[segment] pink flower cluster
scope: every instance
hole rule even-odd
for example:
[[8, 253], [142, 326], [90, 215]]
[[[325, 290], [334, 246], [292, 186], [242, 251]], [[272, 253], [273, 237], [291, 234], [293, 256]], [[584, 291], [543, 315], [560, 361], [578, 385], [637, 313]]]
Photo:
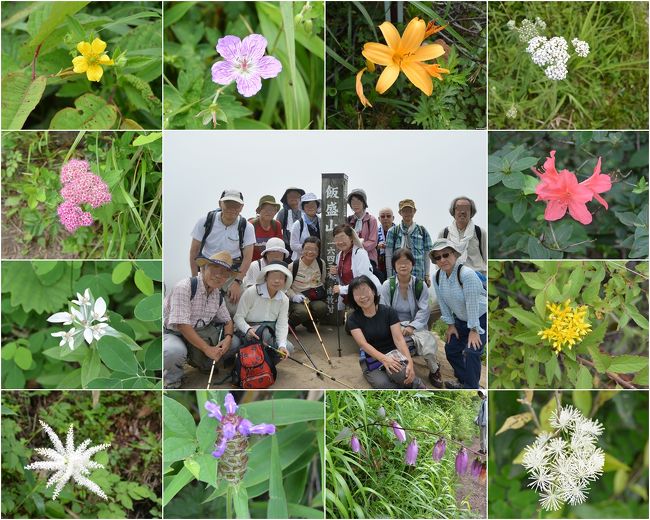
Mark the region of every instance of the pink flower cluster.
[[612, 186], [610, 175], [601, 173], [601, 157], [599, 159], [591, 177], [579, 183], [575, 174], [565, 169], [558, 172], [555, 165], [555, 149], [545, 161], [543, 170], [532, 169], [539, 176], [540, 181], [535, 190], [539, 200], [547, 202], [544, 218], [548, 221], [555, 221], [563, 218], [568, 210], [570, 216], [584, 225], [592, 223], [592, 215], [589, 211], [586, 204], [594, 198], [608, 210], [608, 203], [599, 195], [610, 190]]
[[60, 193], [65, 201], [58, 206], [57, 211], [61, 223], [70, 234], [80, 227], [92, 225], [93, 221], [92, 215], [82, 209], [81, 204], [87, 204], [94, 208], [111, 202], [111, 195], [107, 184], [98, 176], [92, 173], [88, 161], [73, 159], [63, 165], [60, 176], [63, 187]]

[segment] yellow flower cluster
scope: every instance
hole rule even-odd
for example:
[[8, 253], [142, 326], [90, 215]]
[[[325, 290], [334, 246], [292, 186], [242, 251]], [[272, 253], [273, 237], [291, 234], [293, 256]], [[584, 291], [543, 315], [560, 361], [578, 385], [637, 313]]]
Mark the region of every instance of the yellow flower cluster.
[[549, 312], [548, 317], [551, 323], [549, 328], [539, 331], [538, 334], [541, 338], [549, 341], [556, 353], [559, 353], [563, 347], [568, 347], [570, 350], [574, 344], [580, 343], [583, 339], [591, 330], [591, 326], [586, 319], [588, 310], [586, 305], [576, 307], [570, 306], [571, 300], [566, 300], [563, 304], [547, 303], [546, 307]]

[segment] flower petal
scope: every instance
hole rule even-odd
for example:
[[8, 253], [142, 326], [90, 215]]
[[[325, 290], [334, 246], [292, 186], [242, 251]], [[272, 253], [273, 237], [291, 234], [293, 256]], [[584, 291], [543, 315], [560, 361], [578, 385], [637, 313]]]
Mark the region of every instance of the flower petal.
[[393, 84], [397, 79], [399, 75], [400, 69], [398, 65], [393, 64], [386, 67], [380, 76], [377, 83], [376, 87], [376, 91], [380, 94], [382, 94], [388, 90]]
[[102, 54], [106, 48], [107, 44], [102, 40], [98, 38], [95, 38], [91, 44], [91, 48], [92, 52], [93, 53], [97, 55]]
[[544, 216], [545, 220], [550, 221], [554, 221], [559, 220], [565, 216], [567, 209], [567, 204], [559, 200], [552, 200], [548, 202], [546, 207]]
[[239, 37], [231, 35], [227, 35], [219, 39], [216, 48], [217, 52], [223, 57], [227, 60], [233, 61], [238, 57], [240, 53], [240, 49], [241, 41]]
[[398, 30], [395, 27], [391, 22], [385, 21], [378, 27], [382, 33], [387, 44], [392, 50], [397, 51], [399, 48], [401, 40]]
[[362, 53], [364, 57], [375, 64], [385, 66], [392, 65], [394, 52], [387, 46], [383, 44], [373, 42], [365, 43]]
[[87, 59], [83, 56], [78, 56], [72, 59], [73, 66], [73, 71], [76, 73], [83, 73], [87, 71], [88, 65]]
[[211, 69], [212, 77], [212, 81], [218, 84], [227, 85], [234, 81], [237, 75], [237, 72], [232, 63], [228, 61], [220, 61], [213, 64]]
[[89, 327], [84, 329], [83, 336], [85, 341], [89, 344], [91, 344], [94, 338], [93, 337], [93, 332], [92, 328]]
[[608, 209], [608, 204], [598, 193], [594, 193], [594, 197], [601, 205], [605, 207], [605, 209]]
[[110, 59], [108, 55], [104, 54], [98, 59], [98, 63], [105, 66], [112, 65], [114, 65], [114, 61], [111, 59]]
[[432, 95], [433, 85], [431, 77], [419, 62], [404, 63], [403, 61], [401, 68], [409, 80], [424, 93], [428, 96]]
[[228, 393], [225, 398], [224, 401], [224, 405], [227, 413], [230, 414], [235, 414], [238, 408], [238, 407], [235, 400], [233, 395], [230, 393]]
[[73, 318], [73, 317], [70, 313], [66, 312], [59, 312], [52, 315], [48, 318], [47, 319], [48, 322], [53, 323], [62, 323], [71, 322]]
[[592, 216], [587, 207], [585, 203], [578, 200], [570, 200], [568, 206], [569, 212], [572, 217], [579, 222], [584, 225], [590, 224], [592, 221]]
[[252, 74], [247, 76], [238, 76], [236, 79], [237, 89], [239, 93], [245, 97], [250, 97], [256, 94], [262, 88], [261, 77], [256, 74]]
[[86, 72], [87, 78], [90, 81], [99, 82], [103, 74], [103, 70], [101, 66], [97, 64], [89, 65], [89, 66]]
[[276, 58], [272, 56], [263, 56], [258, 62], [257, 72], [262, 78], [267, 79], [273, 78], [277, 76], [282, 70], [282, 65], [280, 61]]
[[90, 43], [84, 41], [77, 43], [77, 49], [79, 53], [85, 56], [91, 54], [92, 50], [92, 47]]
[[240, 56], [252, 61], [257, 61], [264, 56], [265, 50], [266, 52], [267, 41], [265, 37], [259, 34], [251, 34], [242, 40], [240, 48]]
[[205, 409], [209, 412], [208, 416], [216, 419], [220, 421], [222, 420], [222, 414], [219, 405], [211, 401], [206, 401], [204, 405]]
[[441, 56], [445, 53], [444, 48], [438, 44], [422, 45], [415, 53], [408, 57], [407, 62], [416, 61], [426, 61], [431, 60], [437, 58]]
[[415, 52], [420, 46], [424, 38], [426, 27], [425, 21], [416, 17], [411, 20], [407, 26], [402, 36], [400, 44], [400, 51], [404, 54]]
[[212, 456], [216, 458], [220, 458], [223, 454], [225, 451], [227, 444], [227, 439], [223, 436], [220, 437], [219, 442], [215, 447], [216, 449], [212, 452]]
[[361, 79], [364, 73], [368, 69], [364, 68], [357, 73], [355, 87], [356, 93], [360, 101], [364, 107], [372, 107], [371, 103], [367, 99], [363, 91], [363, 85]]
[[107, 306], [106, 302], [103, 297], [99, 297], [95, 302], [93, 310], [97, 319], [103, 317], [106, 312], [107, 308]]
[[275, 425], [271, 424], [261, 423], [250, 428], [249, 427], [249, 432], [253, 434], [264, 435], [271, 435], [275, 433], [276, 429]]

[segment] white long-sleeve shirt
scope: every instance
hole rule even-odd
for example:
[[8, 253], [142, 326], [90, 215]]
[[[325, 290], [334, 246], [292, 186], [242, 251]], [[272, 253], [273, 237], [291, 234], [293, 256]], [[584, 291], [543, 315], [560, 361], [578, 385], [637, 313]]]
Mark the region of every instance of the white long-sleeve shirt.
[[245, 334], [251, 326], [250, 324], [254, 324], [264, 322], [275, 322], [275, 336], [278, 348], [287, 346], [289, 302], [289, 299], [283, 291], [278, 291], [273, 298], [270, 297], [266, 283], [262, 284], [254, 285], [246, 289], [241, 296], [234, 319], [234, 323], [238, 330]]

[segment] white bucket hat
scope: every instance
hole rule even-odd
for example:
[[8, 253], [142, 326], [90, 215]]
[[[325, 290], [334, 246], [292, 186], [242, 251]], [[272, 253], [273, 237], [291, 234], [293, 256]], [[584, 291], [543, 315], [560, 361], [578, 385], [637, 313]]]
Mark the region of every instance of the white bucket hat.
[[288, 290], [291, 286], [293, 282], [293, 277], [291, 272], [290, 272], [286, 263], [281, 261], [274, 261], [263, 267], [258, 276], [255, 284], [261, 284], [265, 283], [266, 274], [273, 271], [277, 271], [282, 273], [286, 275], [286, 280], [285, 284], [284, 291]]
[[266, 244], [265, 248], [261, 254], [263, 257], [269, 252], [282, 252], [285, 256], [285, 257], [289, 256], [289, 253], [285, 247], [284, 241], [280, 238], [274, 237], [268, 240]]
[[321, 202], [319, 198], [313, 193], [309, 192], [301, 196], [300, 208], [303, 209], [305, 203], [309, 202], [314, 201], [317, 203], [317, 212], [320, 213], [321, 206]]

